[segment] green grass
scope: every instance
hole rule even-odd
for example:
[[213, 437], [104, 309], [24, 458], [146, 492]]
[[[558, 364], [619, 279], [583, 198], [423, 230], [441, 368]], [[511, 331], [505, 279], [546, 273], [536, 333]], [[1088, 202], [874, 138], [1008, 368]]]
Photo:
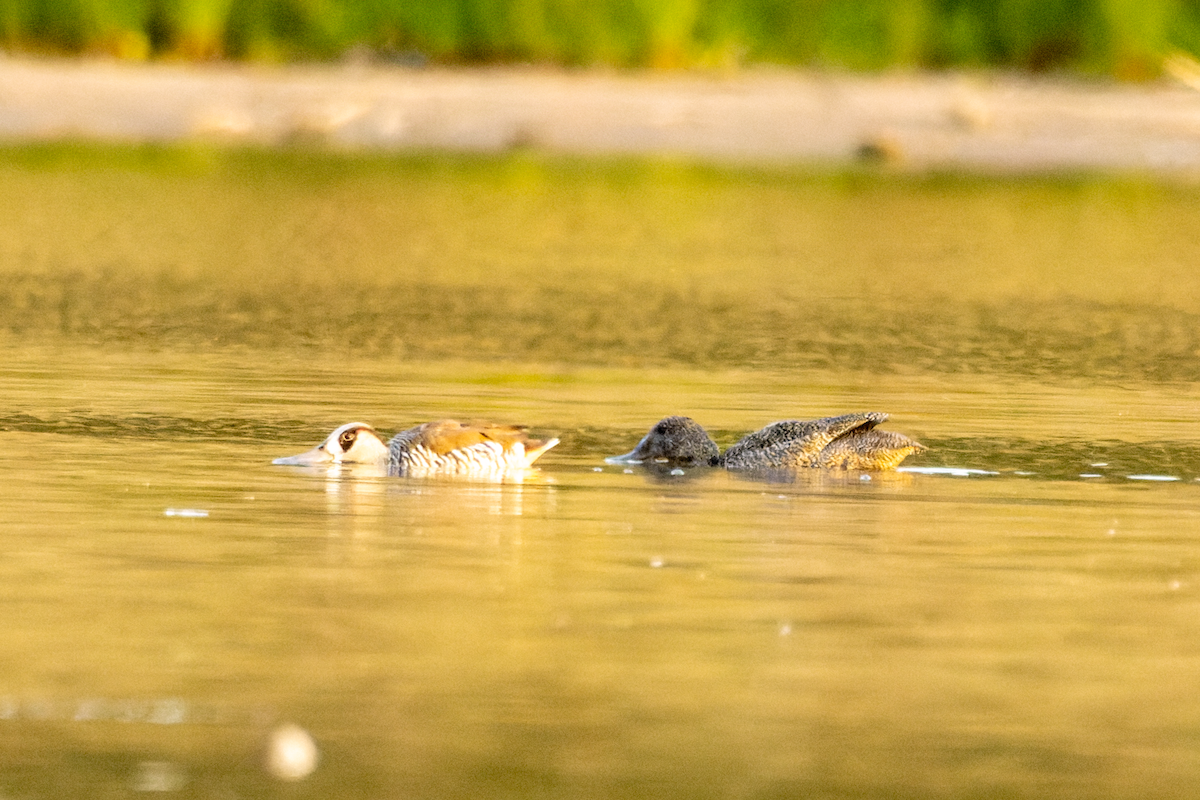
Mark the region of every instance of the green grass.
[[123, 58], [248, 59], [262, 61], [333, 59], [355, 52], [410, 62], [513, 62], [630, 67], [724, 67], [761, 62], [858, 69], [901, 67], [1012, 67], [1031, 70], [1066, 69], [1137, 79], [1156, 75], [1163, 55], [1174, 49], [1200, 54], [1200, 0], [749, 0], [294, 0], [0, 0], [0, 44], [11, 51], [108, 54]]

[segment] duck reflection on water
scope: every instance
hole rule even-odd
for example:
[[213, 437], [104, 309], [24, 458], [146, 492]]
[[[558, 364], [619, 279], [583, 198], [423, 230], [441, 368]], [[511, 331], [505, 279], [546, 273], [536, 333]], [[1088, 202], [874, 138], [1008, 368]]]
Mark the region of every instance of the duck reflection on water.
[[363, 464], [385, 469], [389, 476], [455, 476], [477, 478], [500, 478], [519, 474], [530, 467], [540, 456], [560, 441], [556, 438], [543, 441], [529, 438], [524, 427], [476, 421], [464, 423], [453, 420], [440, 420], [422, 424], [396, 434], [386, 445], [382, 436], [367, 423], [353, 422], [339, 426], [318, 446], [301, 454], [275, 459], [276, 465], [329, 466], [348, 464]]
[[791, 420], [773, 423], [744, 437], [722, 454], [705, 429], [688, 416], [671, 416], [658, 421], [630, 453], [605, 459], [609, 464], [636, 464], [678, 467], [709, 466], [748, 471], [783, 471], [810, 468], [842, 470], [892, 470], [911, 454], [924, 450], [924, 446], [904, 435], [876, 428], [889, 417], [880, 412], [866, 412], [805, 421]]

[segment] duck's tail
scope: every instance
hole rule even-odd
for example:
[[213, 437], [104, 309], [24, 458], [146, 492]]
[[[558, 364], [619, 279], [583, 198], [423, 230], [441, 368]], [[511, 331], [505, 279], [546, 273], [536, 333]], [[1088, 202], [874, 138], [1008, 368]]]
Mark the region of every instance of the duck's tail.
[[910, 455], [928, 450], [926, 446], [912, 439], [897, 433], [873, 430], [871, 434], [879, 434], [875, 449], [868, 453], [863, 454], [863, 464], [857, 468], [881, 470], [894, 469]]
[[561, 442], [558, 438], [552, 438], [543, 442], [535, 440], [526, 441], [526, 450], [525, 454], [526, 466], [531, 466], [541, 455]]
[[822, 450], [814, 466], [837, 469], [888, 470], [895, 468], [910, 455], [928, 449], [923, 445], [902, 434], [871, 428], [859, 428], [833, 441]]

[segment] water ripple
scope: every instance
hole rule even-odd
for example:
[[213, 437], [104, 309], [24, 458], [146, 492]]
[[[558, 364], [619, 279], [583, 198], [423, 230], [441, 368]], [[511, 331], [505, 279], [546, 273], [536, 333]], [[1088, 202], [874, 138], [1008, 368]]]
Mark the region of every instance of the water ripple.
[[52, 419], [43, 419], [27, 413], [19, 412], [0, 416], [0, 431], [10, 432], [49, 433], [69, 436], [111, 439], [171, 439], [230, 441], [294, 438], [297, 433], [311, 431], [313, 437], [321, 435], [310, 423], [295, 421], [272, 422], [240, 418], [201, 418], [154, 414], [113, 415], [74, 412]]
[[[1039, 439], [980, 437], [925, 437], [921, 437], [930, 450], [907, 460], [901, 470], [911, 473], [975, 477], [999, 474], [1025, 478], [1085, 480], [1108, 479], [1152, 481], [1174, 481], [1200, 478], [1200, 447], [1189, 441], [1126, 442], [1117, 440], [1065, 440], [1049, 442]], [[206, 418], [143, 413], [124, 415], [72, 412], [51, 420], [20, 412], [0, 416], [0, 432], [46, 433], [67, 436], [108, 439], [213, 441], [218, 442], [288, 441], [317, 441], [328, 432], [313, 422], [226, 417]], [[624, 428], [591, 426], [557, 432], [564, 441], [555, 454], [602, 464], [603, 458], [628, 449], [637, 436]], [[713, 431], [718, 441], [727, 445], [739, 437], [735, 432]]]

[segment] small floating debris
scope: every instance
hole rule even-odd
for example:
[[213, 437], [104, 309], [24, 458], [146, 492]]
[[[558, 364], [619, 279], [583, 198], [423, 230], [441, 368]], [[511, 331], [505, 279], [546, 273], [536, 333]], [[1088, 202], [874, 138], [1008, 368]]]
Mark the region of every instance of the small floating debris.
[[872, 480], [871, 476], [869, 475], [864, 474], [859, 476], [859, 480], [863, 482], [868, 482]]
[[164, 516], [173, 517], [198, 518], [203, 518], [209, 516], [208, 510], [183, 508], [184, 509], [168, 508], [164, 510]]
[[1173, 482], [1181, 480], [1178, 476], [1147, 474], [1137, 474], [1135, 475], [1129, 475], [1125, 477], [1130, 480], [1148, 481], [1165, 482]]
[[655, 556], [650, 559], [649, 564], [650, 568], [660, 568], [664, 566], [664, 562], [663, 558], [659, 556]]
[[685, 470], [677, 467], [670, 470], [669, 474], [673, 476], [682, 476], [686, 474]]
[[1105, 477], [1104, 475], [1097, 473], [1081, 473], [1078, 477], [1085, 479], [1096, 479]]
[[603, 472], [603, 468], [601, 467], [594, 467], [592, 471], [598, 473]]
[[178, 698], [165, 698], [148, 701], [141, 701], [125, 699], [111, 700], [100, 698], [92, 698], [79, 702], [71, 718], [76, 721], [104, 721], [130, 723], [146, 723], [164, 725], [182, 724], [190, 720], [191, 714], [187, 702]]
[[902, 144], [894, 137], [881, 135], [868, 138], [861, 142], [855, 151], [855, 156], [859, 161], [872, 164], [893, 166], [901, 164], [904, 160], [905, 154]]
[[968, 468], [942, 467], [900, 467], [896, 471], [901, 472], [931, 475], [948, 475], [958, 477], [968, 477], [974, 475], [996, 475], [1000, 472]]
[[268, 772], [277, 779], [288, 781], [296, 781], [307, 777], [316, 769], [320, 755], [316, 744], [309, 733], [297, 725], [288, 723], [280, 726], [271, 731], [267, 744], [265, 758], [265, 766]]
[[186, 781], [186, 775], [181, 767], [168, 761], [142, 761], [137, 766], [137, 772], [133, 778], [131, 788], [136, 792], [177, 792], [184, 788]]
[[1108, 462], [1095, 462], [1088, 465], [1094, 467], [1105, 467], [1109, 466]]

